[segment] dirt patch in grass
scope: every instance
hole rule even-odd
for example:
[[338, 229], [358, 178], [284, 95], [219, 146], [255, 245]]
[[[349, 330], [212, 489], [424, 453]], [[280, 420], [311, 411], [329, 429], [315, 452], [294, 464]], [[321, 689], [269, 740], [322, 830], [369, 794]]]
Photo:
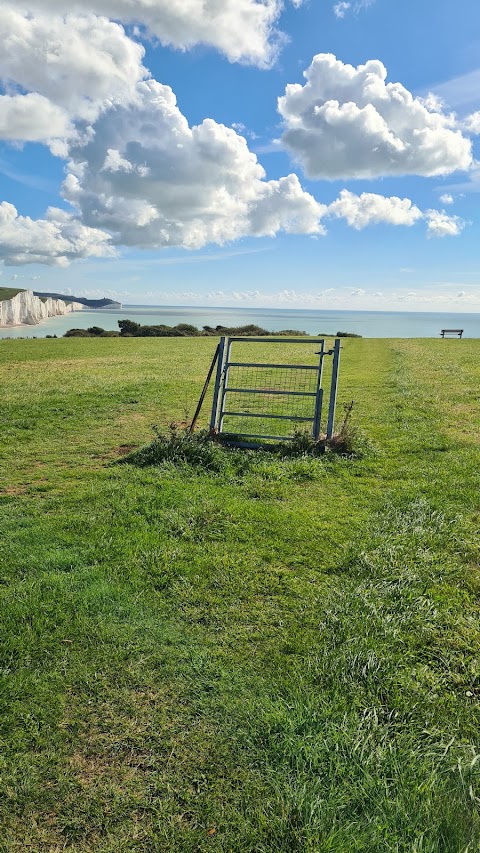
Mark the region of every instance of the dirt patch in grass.
[[84, 788], [112, 786], [119, 792], [126, 787], [130, 789], [132, 784], [136, 784], [139, 774], [143, 774], [145, 770], [146, 760], [142, 761], [139, 756], [131, 755], [129, 759], [119, 761], [107, 755], [93, 754], [88, 756], [76, 751], [69, 760], [70, 767], [76, 779]]
[[5, 496], [18, 496], [26, 494], [28, 491], [28, 486], [9, 486], [7, 487], [0, 487], [0, 497]]
[[113, 448], [112, 452], [115, 456], [122, 457], [127, 455], [137, 449], [139, 445], [137, 444], [122, 444], [117, 447]]
[[138, 444], [129, 443], [127, 444], [122, 444], [114, 447], [104, 452], [91, 454], [93, 459], [98, 459], [103, 461], [110, 462], [114, 459], [120, 459], [127, 456], [135, 451], [139, 448]]
[[149, 418], [148, 414], [141, 412], [130, 411], [126, 414], [122, 415], [118, 418], [118, 424], [130, 424], [131, 422], [144, 423]]

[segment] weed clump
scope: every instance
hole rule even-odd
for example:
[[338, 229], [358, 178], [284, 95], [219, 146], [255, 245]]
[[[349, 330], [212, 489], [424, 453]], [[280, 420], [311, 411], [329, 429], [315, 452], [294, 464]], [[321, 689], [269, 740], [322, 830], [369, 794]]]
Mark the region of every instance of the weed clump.
[[280, 447], [284, 456], [317, 456], [329, 452], [346, 457], [359, 458], [365, 455], [370, 447], [368, 441], [360, 432], [358, 428], [350, 423], [354, 406], [354, 400], [344, 406], [344, 417], [339, 429], [330, 439], [325, 436], [315, 439], [308, 431], [298, 430], [294, 433], [293, 440]]
[[365, 441], [351, 424], [350, 420], [354, 403], [344, 405], [345, 413], [343, 421], [338, 432], [329, 440], [324, 436], [316, 439], [307, 431], [299, 429], [295, 432], [291, 441], [266, 444], [263, 448], [247, 447], [241, 450], [224, 444], [219, 436], [204, 430], [192, 433], [189, 427], [184, 424], [171, 423], [165, 433], [157, 426], [153, 427], [155, 438], [150, 444], [125, 457], [121, 461], [141, 467], [160, 465], [167, 463], [178, 465], [186, 465], [215, 473], [242, 475], [254, 470], [260, 465], [294, 459], [310, 459], [320, 457], [327, 453], [354, 458], [360, 458], [365, 454], [361, 448]]
[[352, 424], [351, 419], [354, 406], [354, 400], [349, 403], [345, 403], [343, 407], [344, 409], [344, 416], [339, 431], [333, 435], [331, 439], [327, 440], [329, 449], [333, 452], [346, 456], [351, 456], [360, 455], [360, 446], [362, 439], [359, 433], [358, 427]]
[[155, 438], [150, 444], [129, 455], [125, 460], [140, 467], [155, 465], [166, 462], [186, 464], [216, 472], [220, 472], [225, 469], [225, 454], [224, 449], [218, 441], [214, 441], [208, 432], [204, 430], [192, 434], [187, 427], [182, 427], [175, 423], [170, 423], [167, 433], [163, 433], [158, 426], [153, 426]]

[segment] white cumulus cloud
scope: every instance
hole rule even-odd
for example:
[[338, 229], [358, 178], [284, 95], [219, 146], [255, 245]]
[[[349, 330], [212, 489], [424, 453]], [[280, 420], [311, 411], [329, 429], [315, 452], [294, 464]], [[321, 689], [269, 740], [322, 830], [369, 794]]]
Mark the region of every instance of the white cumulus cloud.
[[357, 195], [345, 189], [340, 192], [339, 197], [325, 209], [324, 216], [337, 218], [345, 220], [347, 224], [357, 230], [361, 230], [371, 225], [380, 224], [399, 226], [412, 226], [418, 222], [425, 221], [427, 225], [427, 237], [458, 236], [467, 224], [459, 216], [451, 216], [442, 211], [432, 209], [422, 212], [409, 198], [388, 197], [373, 193], [364, 193]]
[[[282, 0], [76, 0], [68, 3], [64, 0], [30, 0], [25, 6], [29, 12], [43, 12], [62, 16], [68, 13], [76, 14], [89, 12], [129, 24], [139, 24], [160, 40], [162, 44], [185, 50], [199, 44], [211, 46], [223, 53], [231, 61], [239, 61], [264, 66], [271, 64], [285, 38], [277, 29], [278, 20], [284, 5]], [[301, 6], [301, 0], [293, 0], [293, 6]]]
[[222, 244], [246, 236], [275, 235], [279, 230], [309, 234], [322, 233], [320, 220], [325, 208], [303, 190], [297, 176], [292, 174], [277, 181], [266, 181], [264, 170], [248, 147], [246, 141], [232, 129], [208, 119], [191, 128], [177, 106], [175, 96], [170, 88], [152, 80], [138, 84], [136, 101], [127, 107], [117, 107], [100, 116], [94, 127], [90, 142], [70, 149], [69, 173], [64, 184], [64, 197], [77, 207], [87, 225], [113, 232], [115, 243], [153, 248], [176, 246], [195, 249], [210, 243]]
[[480, 110], [468, 115], [464, 122], [464, 126], [465, 130], [473, 135], [480, 135]]
[[456, 126], [454, 117], [441, 111], [438, 103], [415, 97], [399, 83], [386, 83], [387, 70], [379, 60], [371, 60], [357, 67], [345, 64], [331, 54], [318, 54], [304, 73], [306, 84], [287, 84], [285, 95], [279, 99], [278, 109], [284, 120], [283, 143], [311, 178], [374, 178], [382, 176], [412, 174], [427, 176], [444, 175], [469, 168], [472, 163], [472, 144]]
[[24, 95], [0, 95], [0, 139], [12, 141], [44, 141], [68, 135], [72, 130], [68, 117], [64, 110], [52, 103], [46, 98], [36, 93], [31, 93]]
[[428, 223], [428, 236], [442, 238], [448, 236], [458, 236], [462, 231], [467, 223], [459, 217], [449, 215], [444, 211], [440, 211], [432, 209], [427, 211], [425, 215]]
[[[92, 14], [82, 15], [69, 14], [64, 16], [40, 13], [33, 14], [7, 4], [0, 6], [0, 30], [2, 34], [2, 48], [0, 52], [0, 80], [5, 90], [4, 107], [19, 116], [23, 113], [23, 121], [12, 121], [11, 137], [26, 140], [66, 136], [69, 130], [69, 120], [94, 121], [102, 110], [112, 105], [131, 102], [135, 95], [137, 82], [148, 74], [142, 63], [144, 48], [127, 36], [121, 25]], [[40, 116], [40, 96], [45, 116]], [[49, 117], [52, 125], [48, 130]]]
[[407, 226], [414, 225], [418, 220], [423, 219], [423, 213], [408, 198], [388, 197], [372, 193], [364, 193], [357, 195], [345, 189], [340, 193], [339, 198], [328, 206], [328, 215], [346, 220], [349, 225], [359, 231], [369, 225], [382, 223]]
[[442, 204], [449, 205], [453, 204], [454, 200], [453, 196], [449, 193], [445, 193], [440, 196], [440, 200]]
[[20, 216], [14, 206], [7, 202], [1, 202], [0, 207], [0, 258], [5, 264], [14, 266], [32, 263], [39, 263], [58, 266], [67, 266], [72, 260], [92, 256], [101, 256], [106, 257], [114, 255], [115, 251], [109, 244], [109, 237], [106, 233], [87, 227], [70, 214], [60, 209], [49, 208], [45, 219], [33, 220], [29, 217]]

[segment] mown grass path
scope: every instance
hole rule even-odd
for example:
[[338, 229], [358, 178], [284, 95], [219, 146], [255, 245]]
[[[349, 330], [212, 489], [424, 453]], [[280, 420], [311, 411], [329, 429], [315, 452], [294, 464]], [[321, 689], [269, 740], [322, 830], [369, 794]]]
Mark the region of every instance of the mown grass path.
[[256, 469], [221, 476], [184, 467], [139, 468], [114, 464], [127, 447], [151, 440], [151, 427], [192, 413], [213, 349], [209, 339], [0, 341], [0, 609], [2, 623], [0, 669], [0, 851], [176, 851], [348, 853], [472, 853], [480, 849], [479, 792], [479, 699], [480, 341], [345, 340], [339, 401], [356, 400], [356, 418], [377, 450], [362, 459], [261, 460]]

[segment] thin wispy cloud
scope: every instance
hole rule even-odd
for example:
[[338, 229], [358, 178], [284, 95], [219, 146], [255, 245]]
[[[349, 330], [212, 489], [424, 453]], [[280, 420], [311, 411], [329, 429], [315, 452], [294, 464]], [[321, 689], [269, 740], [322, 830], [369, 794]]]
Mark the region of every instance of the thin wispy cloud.
[[338, 19], [342, 19], [346, 17], [346, 15], [350, 13], [357, 14], [369, 7], [376, 1], [374, 0], [340, 0], [334, 4], [333, 9], [334, 14]]
[[54, 194], [58, 193], [59, 185], [52, 180], [40, 175], [34, 175], [17, 171], [8, 161], [0, 156], [0, 173], [11, 180], [22, 185], [35, 190], [47, 193]]
[[471, 109], [480, 108], [480, 67], [460, 76], [454, 77], [447, 81], [436, 84], [431, 87], [432, 91], [445, 102], [448, 107], [464, 112]]
[[192, 264], [214, 262], [219, 262], [243, 256], [262, 253], [267, 251], [271, 251], [271, 247], [263, 247], [216, 253], [206, 254], [196, 254], [172, 257], [161, 257], [153, 259], [149, 263], [156, 265], [173, 265]]
[[345, 17], [346, 13], [350, 10], [351, 6], [351, 2], [345, 2], [345, 0], [342, 0], [342, 2], [338, 2], [334, 5], [333, 10], [336, 17], [341, 19]]
[[446, 191], [451, 194], [471, 194], [480, 192], [480, 168], [476, 167], [469, 172], [467, 180], [458, 183], [448, 184], [445, 188]]
[[[124, 275], [133, 272], [137, 273], [132, 280], [141, 281], [141, 272], [160, 266], [179, 266], [221, 262], [231, 260], [245, 256], [255, 255], [273, 251], [274, 243], [269, 245], [254, 247], [248, 247], [215, 252], [205, 252], [204, 254], [193, 251], [182, 255], [165, 255], [148, 258], [139, 258], [136, 253], [131, 258], [129, 250], [123, 250], [118, 257], [109, 262], [109, 270], [113, 270], [113, 275], [118, 277], [120, 268]], [[105, 271], [105, 265], [90, 259], [88, 267], [92, 275], [99, 275]]]

